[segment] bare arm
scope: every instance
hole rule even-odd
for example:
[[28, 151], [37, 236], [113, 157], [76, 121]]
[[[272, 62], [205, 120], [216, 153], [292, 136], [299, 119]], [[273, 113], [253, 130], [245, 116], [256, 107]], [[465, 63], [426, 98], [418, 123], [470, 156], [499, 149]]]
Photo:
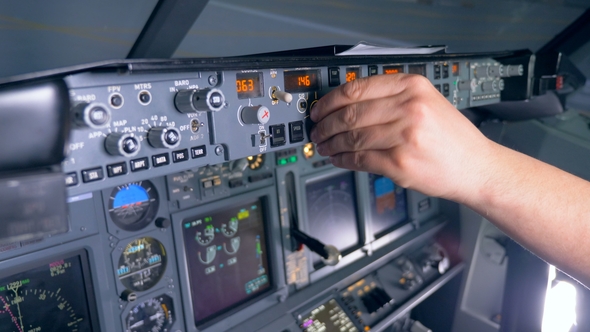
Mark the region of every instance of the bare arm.
[[313, 108], [311, 118], [317, 123], [311, 137], [321, 155], [330, 156], [334, 165], [354, 170], [360, 170], [385, 175], [400, 185], [430, 195], [453, 200], [466, 205], [480, 213], [510, 236], [539, 256], [590, 287], [590, 245], [586, 245], [590, 237], [590, 204], [585, 203], [590, 196], [590, 183], [537, 160], [501, 146], [489, 140], [444, 98], [426, 78], [420, 76], [399, 74], [395, 75], [381, 75], [357, 80], [339, 87], [322, 98]]

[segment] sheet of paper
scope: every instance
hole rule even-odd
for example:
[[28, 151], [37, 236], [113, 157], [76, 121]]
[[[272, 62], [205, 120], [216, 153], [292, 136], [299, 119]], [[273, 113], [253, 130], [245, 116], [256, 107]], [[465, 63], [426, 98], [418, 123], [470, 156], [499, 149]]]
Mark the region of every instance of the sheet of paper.
[[337, 53], [336, 56], [349, 56], [356, 55], [354, 56], [365, 55], [405, 55], [428, 54], [434, 54], [442, 51], [446, 51], [446, 46], [435, 46], [413, 47], [388, 47], [370, 44], [365, 42], [359, 42], [358, 44], [351, 48], [343, 52]]

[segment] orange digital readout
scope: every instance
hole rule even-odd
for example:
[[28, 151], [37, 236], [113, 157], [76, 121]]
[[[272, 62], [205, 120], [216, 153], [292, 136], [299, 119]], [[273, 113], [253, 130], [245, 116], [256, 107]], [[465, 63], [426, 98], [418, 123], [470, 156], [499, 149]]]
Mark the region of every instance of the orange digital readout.
[[236, 73], [236, 88], [238, 99], [244, 99], [251, 98], [262, 97], [264, 88], [263, 85], [263, 76], [261, 72], [250, 72], [246, 73]]
[[350, 82], [354, 80], [355, 80], [361, 76], [360, 73], [360, 67], [352, 67], [346, 69], [346, 82]]
[[452, 75], [454, 76], [458, 76], [459, 74], [459, 63], [456, 63], [456, 62], [452, 64]]
[[284, 74], [284, 86], [286, 92], [298, 93], [319, 90], [320, 88], [320, 77], [319, 70], [314, 69], [312, 70], [307, 70], [285, 71]]
[[308, 87], [312, 84], [311, 83], [309, 75], [305, 75], [303, 76], [298, 76], [298, 86]]
[[383, 66], [383, 73], [386, 74], [392, 74], [403, 73], [404, 71], [404, 69], [402, 65], [397, 65], [395, 66]]

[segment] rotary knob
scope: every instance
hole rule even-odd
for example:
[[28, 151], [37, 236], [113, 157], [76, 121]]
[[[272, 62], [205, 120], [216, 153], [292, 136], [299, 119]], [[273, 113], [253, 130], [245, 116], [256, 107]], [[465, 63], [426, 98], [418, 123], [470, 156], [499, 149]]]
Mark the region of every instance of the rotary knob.
[[249, 106], [241, 108], [241, 119], [243, 123], [248, 124], [265, 124], [269, 121], [270, 117], [270, 112], [268, 108], [259, 104], [258, 106]]
[[176, 147], [180, 144], [181, 136], [177, 129], [173, 127], [156, 127], [149, 130], [147, 137], [149, 144], [155, 148], [167, 148], [171, 149]]
[[105, 105], [100, 103], [88, 103], [85, 102], [78, 104], [72, 109], [74, 117], [74, 121], [78, 126], [89, 127], [95, 129], [99, 129], [107, 127], [111, 119], [111, 112], [109, 108]]
[[131, 157], [136, 155], [139, 151], [141, 146], [139, 141], [133, 134], [129, 133], [110, 133], [105, 140], [105, 148], [108, 153], [112, 155], [117, 156]]
[[199, 111], [218, 111], [222, 109], [225, 104], [225, 98], [221, 90], [213, 88], [214, 89], [206, 88], [202, 89], [182, 90], [177, 93], [174, 100], [176, 108], [180, 113], [193, 113]]
[[476, 67], [474, 70], [474, 76], [477, 78], [484, 78], [488, 77], [488, 71], [489, 67], [487, 66], [479, 66], [481, 67]]

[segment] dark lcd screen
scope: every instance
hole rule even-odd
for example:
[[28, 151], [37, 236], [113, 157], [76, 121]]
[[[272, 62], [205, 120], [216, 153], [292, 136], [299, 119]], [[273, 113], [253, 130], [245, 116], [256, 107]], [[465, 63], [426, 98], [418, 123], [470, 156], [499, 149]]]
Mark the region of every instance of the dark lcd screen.
[[381, 236], [394, 229], [394, 228], [408, 219], [406, 197], [406, 190], [396, 184], [386, 177], [369, 173], [371, 213], [371, 222], [373, 233], [376, 237]]
[[295, 93], [314, 91], [320, 90], [320, 77], [319, 70], [299, 70], [295, 71], [284, 71], [284, 83], [286, 92]]
[[254, 72], [250, 73], [236, 73], [236, 87], [238, 99], [244, 99], [262, 97], [264, 89], [263, 74], [260, 72]]
[[0, 272], [0, 331], [41, 331], [45, 332], [80, 331], [99, 331], [96, 321], [96, 313], [95, 300], [92, 290], [86, 253], [82, 252], [73, 255], [66, 255], [38, 262], [18, 272], [7, 275], [5, 271]]
[[[333, 245], [337, 248], [344, 254], [358, 246], [360, 240], [357, 219], [356, 194], [354, 172], [346, 172], [346, 173], [311, 181], [306, 184], [307, 209], [307, 213], [309, 224], [309, 235], [317, 239], [325, 244]], [[313, 261], [315, 265], [321, 263], [321, 259], [319, 255], [314, 254]]]
[[265, 237], [263, 205], [260, 199], [250, 200], [209, 213], [184, 220], [182, 225], [186, 256], [194, 315], [196, 325], [202, 324], [263, 293], [271, 287], [271, 279], [269, 271], [269, 260]]
[[409, 65], [408, 68], [408, 72], [411, 74], [416, 74], [424, 76], [426, 76], [426, 65], [424, 64], [421, 64], [417, 65]]

